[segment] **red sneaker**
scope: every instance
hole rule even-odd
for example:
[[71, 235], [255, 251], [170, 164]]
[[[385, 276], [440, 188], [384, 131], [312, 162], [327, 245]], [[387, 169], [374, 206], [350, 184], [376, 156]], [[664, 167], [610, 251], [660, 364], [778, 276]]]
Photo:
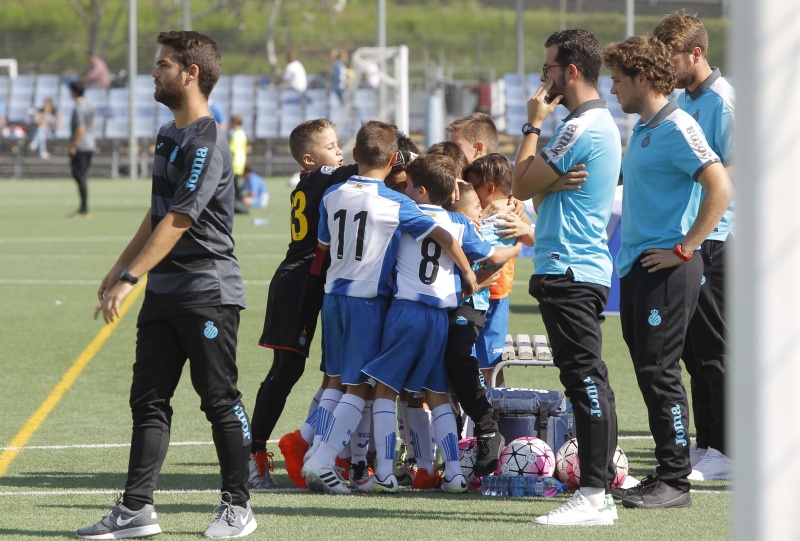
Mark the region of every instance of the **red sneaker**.
[[301, 437], [299, 429], [294, 432], [284, 435], [279, 441], [279, 448], [284, 457], [286, 470], [289, 478], [300, 488], [306, 488], [306, 482], [301, 473], [303, 465], [303, 458], [309, 447], [308, 443]]
[[437, 488], [442, 484], [442, 480], [438, 470], [434, 469], [434, 475], [430, 475], [425, 468], [418, 468], [413, 480], [412, 487], [414, 489], [425, 490]]
[[351, 464], [348, 459], [343, 459], [337, 456], [335, 460], [335, 466], [340, 469], [340, 476], [345, 480], [349, 480], [350, 478]]

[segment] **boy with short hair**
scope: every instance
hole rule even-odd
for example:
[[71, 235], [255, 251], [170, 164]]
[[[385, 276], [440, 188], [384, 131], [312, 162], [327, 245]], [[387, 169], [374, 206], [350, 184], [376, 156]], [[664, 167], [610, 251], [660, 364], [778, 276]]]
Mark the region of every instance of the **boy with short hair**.
[[[387, 319], [391, 324], [384, 327], [380, 353], [361, 370], [375, 388], [373, 417], [376, 451], [376, 472], [359, 490], [365, 492], [397, 492], [398, 482], [392, 471], [396, 442], [395, 400], [401, 390], [416, 393], [424, 392], [432, 413], [435, 439], [445, 462], [445, 474], [441, 487], [446, 492], [466, 492], [467, 484], [460, 467], [455, 419], [447, 396], [447, 372], [443, 360], [448, 326], [447, 310], [458, 305], [460, 294], [460, 279], [453, 262], [433, 239], [425, 239], [420, 243], [407, 233], [400, 238], [395, 271], [394, 295], [387, 313]], [[489, 261], [498, 265], [519, 251], [509, 248], [496, 250], [479, 236], [468, 218], [445, 210], [440, 206], [448, 200], [455, 187], [451, 160], [445, 156], [422, 155], [407, 166], [408, 183], [406, 193], [419, 207], [457, 240], [472, 261]], [[417, 457], [418, 465], [417, 476], [435, 477], [431, 453]]]
[[[328, 263], [324, 254], [317, 249], [316, 231], [319, 220], [319, 203], [325, 191], [332, 185], [344, 181], [358, 169], [355, 165], [338, 168], [343, 162], [333, 123], [326, 119], [313, 119], [299, 125], [290, 133], [289, 144], [293, 157], [303, 169], [300, 182], [291, 194], [291, 238], [285, 258], [277, 268], [270, 284], [263, 333], [258, 344], [273, 350], [273, 364], [259, 389], [252, 417], [252, 435], [250, 485], [257, 489], [273, 488], [277, 485], [268, 472], [272, 469], [272, 454], [267, 451], [266, 444], [282, 412], [291, 389], [302, 375], [315, 332], [323, 296], [325, 273]], [[288, 475], [296, 484], [305, 485], [300, 473], [302, 458], [313, 436], [313, 429], [307, 422], [301, 429], [282, 438], [279, 445], [284, 455]], [[322, 392], [320, 389], [312, 400], [309, 415], [313, 415]]]
[[498, 135], [496, 127], [491, 117], [484, 113], [474, 113], [455, 121], [449, 124], [446, 129], [450, 135], [450, 141], [457, 144], [461, 148], [469, 163], [482, 156], [495, 152], [498, 144]]
[[[533, 230], [530, 220], [525, 213], [522, 218], [515, 213], [515, 204], [511, 201], [512, 165], [506, 157], [496, 152], [477, 159], [465, 171], [465, 180], [473, 186], [483, 206], [481, 232], [484, 237], [498, 244], [507, 244], [513, 242], [518, 238], [527, 246], [533, 246]], [[477, 354], [484, 377], [488, 381], [493, 367], [501, 358], [507, 332], [509, 311], [508, 300], [514, 277], [514, 259], [502, 266], [500, 279], [490, 288], [490, 300], [484, 327], [477, 340], [476, 346]], [[502, 385], [503, 380], [501, 371], [497, 384]]]
[[381, 332], [391, 290], [389, 282], [402, 233], [408, 233], [422, 243], [432, 239], [455, 260], [465, 277], [465, 291], [471, 294], [477, 284], [469, 262], [450, 233], [421, 211], [410, 199], [387, 188], [383, 182], [397, 158], [397, 132], [395, 126], [372, 120], [364, 124], [358, 133], [353, 153], [360, 172], [345, 183], [327, 190], [320, 207], [319, 240], [321, 249], [330, 250], [331, 262], [325, 285], [326, 293], [322, 311], [326, 373], [330, 376], [329, 390], [346, 387], [347, 391], [334, 410], [320, 402], [315, 432], [321, 435], [321, 444], [305, 463], [302, 472], [310, 487], [330, 493], [349, 493], [333, 464], [336, 456], [347, 443], [360, 421], [366, 398], [372, 388], [360, 370], [379, 353]]

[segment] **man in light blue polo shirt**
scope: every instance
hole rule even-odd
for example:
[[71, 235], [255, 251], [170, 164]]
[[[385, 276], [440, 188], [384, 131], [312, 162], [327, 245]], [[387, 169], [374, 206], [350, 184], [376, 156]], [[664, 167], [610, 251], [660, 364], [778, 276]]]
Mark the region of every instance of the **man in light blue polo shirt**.
[[[528, 122], [523, 128], [524, 137], [514, 168], [513, 195], [521, 200], [533, 197], [538, 209], [534, 250], [534, 273], [529, 282], [529, 293], [537, 299], [564, 387], [573, 405], [581, 474], [581, 486], [572, 499], [549, 513], [534, 520], [535, 524], [557, 526], [613, 524], [616, 509], [612, 498], [605, 498], [613, 477], [613, 457], [617, 444], [617, 424], [614, 395], [609, 383], [607, 367], [601, 356], [602, 340], [601, 325], [611, 283], [612, 259], [607, 244], [606, 230], [620, 173], [621, 147], [619, 130], [596, 88], [603, 56], [597, 37], [585, 30], [562, 30], [551, 35], [545, 43], [546, 53], [541, 80], [544, 84], [528, 102]], [[538, 129], [559, 103], [571, 111], [542, 152], [536, 155]], [[582, 163], [588, 175], [578, 190], [559, 190], [558, 179]]]
[[[725, 383], [727, 348], [727, 328], [724, 311], [725, 291], [725, 252], [730, 243], [733, 223], [733, 202], [715, 229], [702, 244], [701, 254], [704, 268], [697, 308], [690, 322], [682, 357], [691, 378], [693, 421], [696, 432], [696, 440], [690, 451], [691, 473], [688, 479], [700, 481], [729, 479], [732, 466], [725, 450]], [[668, 47], [676, 70], [676, 87], [686, 89], [678, 98], [679, 107], [694, 117], [702, 128], [711, 149], [717, 154], [731, 177], [732, 170], [734, 103], [734, 90], [717, 68], [712, 69], [707, 60], [708, 34], [700, 18], [683, 11], [666, 15], [653, 30], [653, 34]]]
[[[620, 278], [620, 312], [623, 336], [629, 348], [639, 386], [646, 405], [658, 463], [658, 476], [650, 478], [636, 487], [618, 493], [625, 507], [646, 508], [687, 507], [691, 505], [690, 481], [688, 405], [679, 363], [690, 318], [695, 311], [703, 272], [702, 260], [692, 256], [719, 222], [732, 198], [732, 183], [718, 157], [709, 147], [701, 128], [693, 118], [667, 97], [674, 90], [675, 72], [671, 56], [665, 45], [652, 36], [629, 38], [623, 42], [611, 44], [604, 49], [604, 61], [611, 71], [612, 89], [625, 113], [640, 115], [622, 162], [624, 185], [622, 216], [621, 248], [617, 258], [617, 268]], [[701, 202], [695, 195], [696, 181], [707, 193]]]

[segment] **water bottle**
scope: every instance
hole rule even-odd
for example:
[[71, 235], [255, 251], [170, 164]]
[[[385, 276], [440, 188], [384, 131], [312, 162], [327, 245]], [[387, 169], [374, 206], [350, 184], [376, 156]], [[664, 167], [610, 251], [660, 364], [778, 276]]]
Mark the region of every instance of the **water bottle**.
[[512, 491], [511, 495], [514, 497], [523, 497], [526, 495], [525, 490], [526, 482], [529, 477], [523, 476], [517, 476], [512, 478]]
[[265, 226], [269, 224], [269, 219], [267, 218], [253, 218], [251, 222], [252, 227], [253, 226]]
[[545, 495], [546, 481], [545, 477], [537, 477], [539, 476], [531, 478], [533, 479], [532, 495], [535, 496], [541, 497]]

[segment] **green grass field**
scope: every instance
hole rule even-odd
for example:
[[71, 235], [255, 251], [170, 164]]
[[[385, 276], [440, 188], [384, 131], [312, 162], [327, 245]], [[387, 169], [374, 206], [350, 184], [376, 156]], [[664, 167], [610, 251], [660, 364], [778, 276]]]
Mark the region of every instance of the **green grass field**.
[[[113, 504], [113, 498], [124, 486], [131, 423], [128, 400], [139, 298], [95, 353], [91, 346], [101, 341], [102, 322], [92, 320], [98, 284], [128, 241], [149, 207], [149, 181], [90, 181], [91, 220], [67, 218], [78, 205], [73, 181], [0, 181], [0, 367], [0, 540], [72, 539], [77, 528], [97, 521]], [[358, 495], [339, 497], [312, 494], [291, 488], [275, 443], [275, 476], [282, 488], [271, 493], [254, 493], [252, 501], [260, 528], [249, 539], [526, 539], [557, 540], [676, 539], [710, 540], [730, 538], [730, 496], [728, 483], [696, 483], [692, 509], [649, 511], [622, 509], [615, 527], [584, 529], [543, 529], [532, 526], [530, 520], [565, 499], [499, 498], [404, 490], [397, 496]], [[210, 521], [217, 500], [218, 468], [209, 430], [187, 374], [174, 399], [173, 443], [160, 478], [156, 504], [165, 540], [198, 539]], [[270, 179], [271, 206], [248, 216], [237, 216], [234, 234], [245, 282], [248, 308], [242, 315], [239, 337], [240, 386], [249, 410], [271, 362], [271, 352], [257, 345], [262, 326], [268, 283], [288, 244], [288, 179]], [[606, 359], [617, 398], [621, 446], [628, 455], [633, 473], [638, 478], [652, 471], [654, 462], [645, 411], [616, 317], [609, 317], [604, 326]], [[520, 260], [512, 299], [510, 333], [545, 333], [535, 301], [526, 294], [531, 261]], [[309, 398], [319, 384], [317, 339], [307, 371], [290, 396], [287, 407], [272, 437], [276, 439], [299, 426], [306, 414]], [[510, 386], [561, 389], [555, 369], [510, 368], [505, 373]], [[59, 384], [75, 363], [90, 360], [71, 384]], [[268, 226], [251, 226], [253, 217], [268, 217]]]

